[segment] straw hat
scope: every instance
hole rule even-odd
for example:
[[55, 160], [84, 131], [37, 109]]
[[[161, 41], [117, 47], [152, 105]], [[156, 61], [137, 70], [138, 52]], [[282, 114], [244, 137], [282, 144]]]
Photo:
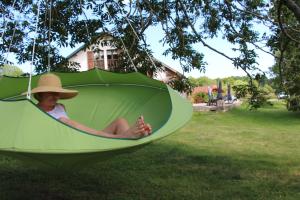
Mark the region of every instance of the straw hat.
[[[70, 90], [62, 88], [62, 86], [60, 78], [54, 74], [52, 74], [48, 73], [41, 76], [39, 79], [37, 87], [31, 90], [31, 93], [35, 95], [34, 96], [37, 100], [38, 98], [36, 94], [38, 93], [45, 92], [55, 92], [60, 93], [60, 99], [69, 99], [75, 97], [78, 93], [78, 91], [74, 90]], [[27, 92], [22, 93], [25, 94], [27, 94]]]

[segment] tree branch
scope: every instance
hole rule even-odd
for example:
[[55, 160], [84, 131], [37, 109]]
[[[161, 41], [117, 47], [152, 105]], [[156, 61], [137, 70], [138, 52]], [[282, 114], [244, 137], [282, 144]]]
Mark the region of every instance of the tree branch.
[[204, 46], [217, 53], [223, 56], [232, 61], [234, 61], [234, 59], [222, 52], [214, 48], [209, 45], [202, 39], [201, 35], [197, 32], [195, 28], [189, 19], [189, 17], [181, 1], [179, 0], [177, 1], [179, 2], [181, 7], [183, 8], [183, 12], [187, 21], [193, 32], [198, 39], [203, 45]]
[[248, 40], [242, 35], [237, 31], [232, 23], [233, 14], [232, 13], [231, 7], [227, 1], [225, 1], [226, 6], [227, 5], [229, 12], [230, 16], [229, 20], [229, 24], [232, 29], [235, 33], [236, 34], [242, 39], [243, 39], [248, 43], [252, 44], [254, 46], [258, 49], [268, 54], [274, 56], [272, 57], [279, 58], [276, 55], [268, 51], [267, 51], [258, 45], [254, 42], [252, 42]]
[[280, 0], [279, 2], [284, 4], [287, 8], [288, 7], [289, 10], [293, 12], [294, 15], [297, 19], [300, 24], [300, 5], [294, 1], [292, 0]]
[[[183, 10], [183, 13], [188, 23], [192, 30], [195, 35], [203, 45], [204, 46], [217, 53], [232, 61], [233, 62], [235, 62], [235, 59], [231, 57], [230, 57], [224, 53], [214, 48], [209, 45], [202, 39], [201, 35], [197, 32], [195, 28], [189, 19], [189, 17], [183, 4], [181, 1], [182, 0], [178, 0], [179, 3]], [[250, 79], [252, 83], [252, 77], [250, 73], [243, 67], [240, 68], [247, 74], [247, 75]]]
[[282, 4], [283, 6], [282, 2], [285, 0], [280, 0], [278, 5], [277, 12], [277, 16], [280, 29], [285, 36], [291, 40], [299, 44], [300, 44], [300, 41], [297, 40], [292, 37], [286, 30], [283, 26], [281, 14], [282, 8]]

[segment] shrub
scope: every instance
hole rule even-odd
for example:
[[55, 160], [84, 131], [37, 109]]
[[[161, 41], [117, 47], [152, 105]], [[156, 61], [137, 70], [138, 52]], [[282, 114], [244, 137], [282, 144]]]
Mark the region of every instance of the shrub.
[[287, 102], [287, 109], [290, 111], [300, 111], [300, 96], [296, 96], [294, 95], [290, 97], [288, 97]]
[[248, 85], [240, 84], [242, 85], [234, 85], [232, 88], [235, 92], [236, 97], [238, 98], [242, 98], [246, 97], [246, 96], [248, 92]]
[[8, 76], [17, 77], [21, 76], [23, 73], [21, 69], [16, 66], [8, 65], [5, 64], [5, 65], [1, 67], [0, 71], [0, 75], [4, 75]]
[[207, 94], [203, 92], [198, 92], [200, 93], [196, 93], [193, 98], [194, 99], [194, 103], [203, 103], [208, 102], [209, 98]]

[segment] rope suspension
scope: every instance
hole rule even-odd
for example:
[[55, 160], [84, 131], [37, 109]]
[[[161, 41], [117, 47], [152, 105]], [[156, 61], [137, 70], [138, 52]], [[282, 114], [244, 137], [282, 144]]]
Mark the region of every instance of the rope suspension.
[[52, 0], [50, 0], [49, 16], [49, 25], [48, 40], [48, 59], [47, 72], [49, 73], [51, 70], [51, 56], [52, 58], [51, 49], [51, 33], [52, 17]]
[[[129, 58], [131, 63], [134, 68], [134, 69], [137, 73], [138, 71], [129, 53], [128, 49], [127, 49], [123, 40], [120, 36], [119, 38], [122, 44], [122, 47], [123, 45], [125, 51]], [[106, 4], [105, 5], [105, 6], [108, 12], [109, 17], [113, 20], [115, 24], [117, 24], [114, 18], [112, 17], [110, 12]]]
[[[40, 16], [41, 2], [42, 1], [38, 0], [37, 4], [38, 4], [36, 19], [35, 25], [35, 29], [33, 41], [32, 55], [30, 65], [30, 73], [28, 86], [27, 99], [31, 99], [31, 84], [33, 71], [35, 54], [36, 44], [36, 39], [38, 31], [39, 18]], [[51, 72], [51, 57], [53, 56], [51, 53], [51, 41], [52, 19], [52, 8], [53, 0], [49, 0], [46, 2], [50, 1], [49, 14], [48, 13], [49, 19], [48, 44], [48, 53], [47, 72]], [[138, 41], [142, 41], [141, 40], [138, 34], [134, 28], [132, 24], [128, 18], [125, 14], [118, 2], [114, 2], [115, 5], [119, 8], [120, 12], [122, 15], [126, 20], [133, 32]], [[129, 51], [126, 46], [123, 39], [120, 36], [119, 38], [126, 53], [129, 59], [131, 64], [136, 72], [138, 72], [138, 70], [131, 57]], [[158, 70], [158, 68], [155, 63], [152, 56], [146, 50], [146, 54], [150, 60], [153, 66]], [[16, 25], [13, 32], [12, 39], [10, 42], [8, 50], [9, 53], [13, 40], [15, 36], [17, 25]], [[109, 17], [112, 19], [115, 24], [117, 24], [115, 18], [113, 18], [107, 5], [105, 4]], [[88, 28], [87, 23], [88, 22], [84, 21], [86, 30], [90, 40], [91, 35], [89, 32]], [[1, 39], [2, 39], [6, 30], [6, 29], [2, 32]], [[82, 9], [83, 9], [82, 4], [82, 0], [80, 0], [80, 5]], [[16, 0], [14, 0], [12, 7], [14, 7], [16, 2]], [[83, 14], [87, 20], [87, 16], [83, 10], [83, 12]], [[8, 21], [6, 21], [5, 25], [5, 29], [7, 27]], [[7, 55], [6, 59], [7, 61], [8, 53]], [[146, 45], [145, 40], [144, 43]], [[22, 4], [23, 5], [24, 1]]]
[[[138, 41], [142, 41], [141, 40], [138, 35], [129, 19], [128, 18], [123, 11], [121, 7], [118, 2], [114, 2], [114, 4], [116, 4], [119, 9], [120, 10], [122, 15], [123, 15], [130, 26], [135, 36], [138, 40]], [[145, 51], [152, 64], [155, 68], [157, 70], [159, 70], [157, 66], [148, 52], [149, 51]], [[162, 76], [159, 72], [158, 75], [160, 76], [161, 80], [163, 80]], [[125, 48], [126, 49], [124, 42], [122, 42]], [[145, 42], [144, 44], [146, 45]]]
[[31, 100], [31, 88], [32, 76], [33, 70], [34, 58], [35, 52], [36, 40], [36, 36], [38, 29], [39, 18], [40, 12], [40, 1], [38, 1], [38, 8], [35, 27], [35, 32], [34, 36], [33, 43], [32, 58], [30, 64], [30, 73], [28, 86], [27, 95], [27, 99]]
[[[138, 35], [131, 23], [127, 16], [125, 15], [121, 7], [118, 2], [115, 2], [115, 3], [121, 12], [122, 16], [123, 15], [130, 26], [133, 32], [138, 40], [138, 41], [142, 41], [141, 40]], [[152, 58], [148, 52], [149, 51], [145, 51], [151, 62], [153, 66], [157, 69], [158, 69], [158, 68]], [[146, 45], [145, 42], [144, 44]]]

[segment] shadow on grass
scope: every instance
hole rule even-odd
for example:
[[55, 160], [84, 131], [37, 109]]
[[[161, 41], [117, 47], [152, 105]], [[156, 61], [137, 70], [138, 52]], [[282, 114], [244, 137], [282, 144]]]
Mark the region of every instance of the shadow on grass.
[[201, 199], [299, 199], [299, 177], [290, 175], [287, 167], [274, 163], [245, 156], [240, 158], [212, 154], [203, 150], [182, 147], [177, 144], [167, 144], [163, 141], [148, 146], [132, 154], [117, 156], [110, 160], [104, 161], [77, 172], [61, 174], [50, 174], [38, 169], [26, 168], [19, 163], [0, 157], [0, 199], [53, 199], [57, 200], [62, 199]]

